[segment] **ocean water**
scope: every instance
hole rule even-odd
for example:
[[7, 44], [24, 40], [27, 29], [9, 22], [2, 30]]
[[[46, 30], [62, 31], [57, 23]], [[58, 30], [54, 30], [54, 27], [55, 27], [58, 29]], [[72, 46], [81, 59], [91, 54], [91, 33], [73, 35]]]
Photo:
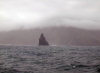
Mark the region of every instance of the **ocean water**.
[[7, 68], [11, 68], [21, 71], [27, 71], [29, 73], [98, 73], [96, 69], [100, 67], [100, 47], [98, 46], [86, 46], [88, 47], [75, 46], [69, 47], [71, 46], [39, 46], [41, 47], [37, 46], [38, 47], [32, 46], [2, 46], [1, 44], [0, 49], [0, 67]]

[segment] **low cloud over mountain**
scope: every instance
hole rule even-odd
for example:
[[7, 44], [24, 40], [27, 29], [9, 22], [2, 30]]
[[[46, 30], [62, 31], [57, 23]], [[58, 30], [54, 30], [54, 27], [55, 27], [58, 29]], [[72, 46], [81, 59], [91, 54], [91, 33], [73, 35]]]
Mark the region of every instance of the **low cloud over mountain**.
[[40, 36], [41, 33], [44, 33], [44, 35], [51, 45], [69, 45], [84, 46], [100, 46], [100, 30], [89, 30], [81, 29], [73, 27], [46, 27], [44, 28], [28, 29], [24, 29], [16, 30], [5, 32], [0, 32], [0, 44], [5, 44], [20, 45], [38, 45], [38, 40]]
[[[51, 24], [41, 24], [41, 22], [43, 22], [44, 20], [44, 22], [48, 19], [49, 21], [49, 18], [53, 18], [54, 21], [55, 19], [55, 17], [59, 20], [59, 18], [64, 22], [63, 26], [68, 26], [66, 25], [72, 26], [84, 28], [100, 29], [100, 0], [0, 0], [0, 31], [4, 31], [7, 30], [5, 31], [16, 29], [22, 27], [29, 28], [34, 27], [32, 28], [47, 26], [51, 26]], [[53, 26], [57, 26], [59, 21], [58, 22], [57, 20], [55, 25], [54, 23]], [[61, 25], [63, 24], [58, 24]]]

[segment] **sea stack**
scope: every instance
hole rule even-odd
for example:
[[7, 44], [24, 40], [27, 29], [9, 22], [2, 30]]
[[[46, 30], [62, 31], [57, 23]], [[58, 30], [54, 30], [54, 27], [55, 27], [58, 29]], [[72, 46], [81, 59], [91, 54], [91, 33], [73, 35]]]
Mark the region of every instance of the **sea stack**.
[[48, 46], [49, 44], [45, 37], [43, 33], [40, 35], [39, 42], [39, 46]]

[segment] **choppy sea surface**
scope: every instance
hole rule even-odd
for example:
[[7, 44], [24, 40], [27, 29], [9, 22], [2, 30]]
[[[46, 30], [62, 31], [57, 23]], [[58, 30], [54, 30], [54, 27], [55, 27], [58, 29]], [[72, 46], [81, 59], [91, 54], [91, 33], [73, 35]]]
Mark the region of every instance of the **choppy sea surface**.
[[97, 70], [97, 68], [100, 68], [100, 47], [98, 46], [89, 46], [85, 47], [77, 46], [69, 47], [71, 46], [39, 46], [41, 47], [37, 46], [38, 47], [30, 46], [5, 46], [1, 45], [0, 48], [0, 68], [10, 68], [15, 69], [19, 71], [23, 71], [29, 73], [98, 73]]

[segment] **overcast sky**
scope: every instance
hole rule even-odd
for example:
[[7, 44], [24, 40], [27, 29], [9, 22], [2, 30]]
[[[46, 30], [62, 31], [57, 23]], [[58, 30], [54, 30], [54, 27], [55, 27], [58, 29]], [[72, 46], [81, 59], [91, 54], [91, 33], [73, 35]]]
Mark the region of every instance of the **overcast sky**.
[[[0, 0], [0, 30], [6, 30], [13, 29], [25, 26], [26, 27], [36, 27], [45, 26], [45, 24], [41, 24], [42, 20], [43, 21], [45, 22], [48, 18], [48, 20], [54, 17], [54, 18], [57, 17], [63, 20], [64, 22], [64, 24], [60, 24], [61, 25], [68, 25], [77, 27], [86, 28], [93, 28], [98, 29], [96, 28], [100, 29], [100, 0]], [[53, 26], [58, 25], [58, 24], [53, 24], [51, 25]], [[46, 26], [50, 26], [51, 24], [46, 24]]]

